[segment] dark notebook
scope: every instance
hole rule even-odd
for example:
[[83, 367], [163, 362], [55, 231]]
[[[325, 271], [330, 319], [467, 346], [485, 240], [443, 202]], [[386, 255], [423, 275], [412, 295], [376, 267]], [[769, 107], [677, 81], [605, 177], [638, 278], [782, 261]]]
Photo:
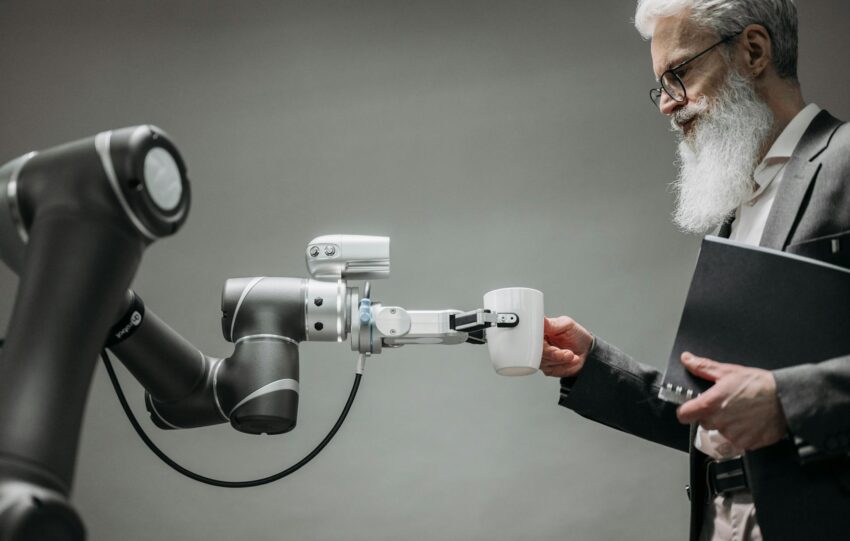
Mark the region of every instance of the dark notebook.
[[850, 354], [850, 270], [818, 261], [770, 249], [751, 246], [716, 237], [704, 238], [659, 397], [670, 402], [683, 403], [709, 388], [711, 383], [691, 375], [679, 361], [683, 351], [718, 361], [768, 369], [774, 369], [819, 361]]

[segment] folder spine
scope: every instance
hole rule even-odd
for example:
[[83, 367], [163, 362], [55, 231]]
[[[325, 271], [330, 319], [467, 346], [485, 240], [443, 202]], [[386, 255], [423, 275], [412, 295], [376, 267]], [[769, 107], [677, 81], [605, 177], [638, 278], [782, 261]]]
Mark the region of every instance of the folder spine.
[[672, 383], [666, 383], [659, 389], [658, 398], [670, 402], [681, 404], [696, 397], [700, 394], [692, 389], [686, 389], [679, 385], [675, 385]]

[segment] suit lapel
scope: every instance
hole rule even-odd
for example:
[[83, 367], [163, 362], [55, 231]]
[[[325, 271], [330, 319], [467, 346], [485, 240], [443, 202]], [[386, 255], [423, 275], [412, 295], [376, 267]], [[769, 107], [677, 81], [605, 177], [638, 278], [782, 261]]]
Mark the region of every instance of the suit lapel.
[[790, 159], [786, 166], [781, 185], [771, 208], [760, 243], [761, 246], [780, 250], [784, 249], [798, 215], [801, 205], [820, 164], [813, 163], [794, 155]]
[[820, 162], [816, 159], [828, 145], [832, 135], [841, 123], [825, 111], [821, 111], [814, 119], [799, 142], [786, 166], [782, 181], [768, 217], [760, 244], [762, 246], [782, 250], [787, 244], [800, 214], [801, 208], [814, 178], [820, 168]]

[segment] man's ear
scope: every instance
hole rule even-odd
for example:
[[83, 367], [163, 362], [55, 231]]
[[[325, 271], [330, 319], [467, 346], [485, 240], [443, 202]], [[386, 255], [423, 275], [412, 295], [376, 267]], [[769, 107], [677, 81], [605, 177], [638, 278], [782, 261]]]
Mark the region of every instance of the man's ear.
[[771, 66], [773, 56], [771, 36], [766, 27], [760, 24], [751, 24], [743, 30], [740, 38], [743, 49], [744, 57], [744, 72], [750, 74], [755, 78], [760, 77]]

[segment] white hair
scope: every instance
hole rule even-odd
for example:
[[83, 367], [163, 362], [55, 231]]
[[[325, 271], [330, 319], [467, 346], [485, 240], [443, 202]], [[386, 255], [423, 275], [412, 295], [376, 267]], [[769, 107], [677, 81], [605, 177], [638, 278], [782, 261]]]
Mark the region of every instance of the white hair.
[[645, 39], [651, 39], [658, 19], [690, 11], [690, 19], [698, 26], [712, 31], [720, 38], [730, 37], [750, 24], [762, 24], [770, 34], [773, 51], [773, 64], [780, 77], [797, 80], [797, 49], [798, 39], [797, 10], [792, 0], [638, 0], [635, 17], [635, 27]]

